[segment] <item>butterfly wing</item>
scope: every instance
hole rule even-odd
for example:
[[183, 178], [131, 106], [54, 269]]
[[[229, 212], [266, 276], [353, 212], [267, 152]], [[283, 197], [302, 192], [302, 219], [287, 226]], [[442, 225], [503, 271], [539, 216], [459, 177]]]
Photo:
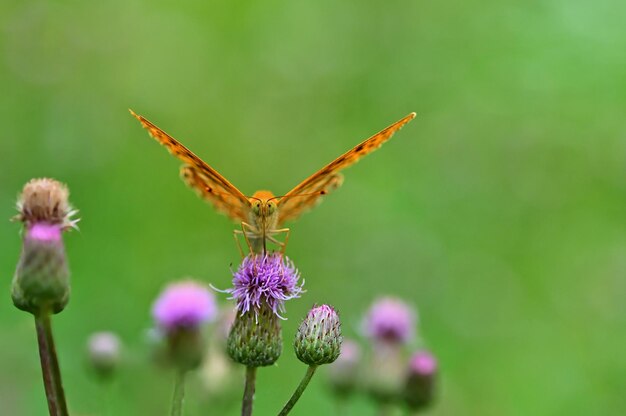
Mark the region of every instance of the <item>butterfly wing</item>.
[[296, 218], [319, 202], [321, 197], [341, 185], [342, 177], [339, 172], [355, 163], [362, 157], [375, 150], [392, 137], [394, 133], [415, 117], [415, 112], [410, 114], [359, 144], [330, 163], [306, 179], [286, 194], [278, 203], [279, 211], [279, 224]]
[[202, 198], [210, 203], [220, 212], [227, 215], [232, 219], [238, 221], [247, 221], [248, 206], [242, 204], [232, 195], [218, 182], [204, 174], [196, 167], [189, 165], [183, 165], [180, 171], [181, 179]]
[[250, 204], [244, 194], [240, 191], [225, 178], [176, 140], [142, 116], [138, 115], [131, 110], [129, 110], [133, 116], [139, 120], [143, 127], [147, 129], [150, 135], [160, 143], [173, 155], [185, 163], [181, 170], [181, 175], [184, 181], [201, 196], [212, 204], [219, 210], [235, 220], [243, 221], [247, 220], [247, 214]]

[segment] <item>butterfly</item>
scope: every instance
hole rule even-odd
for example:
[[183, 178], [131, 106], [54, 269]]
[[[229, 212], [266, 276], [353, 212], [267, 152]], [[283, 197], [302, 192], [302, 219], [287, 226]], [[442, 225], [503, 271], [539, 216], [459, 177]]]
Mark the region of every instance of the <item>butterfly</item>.
[[[251, 252], [256, 253], [267, 253], [267, 240], [279, 246], [284, 254], [291, 229], [283, 227], [285, 222], [295, 219], [321, 201], [322, 197], [342, 185], [343, 175], [339, 172], [355, 163], [362, 157], [377, 149], [407, 123], [415, 117], [416, 113], [411, 113], [346, 152], [297, 185], [285, 195], [277, 196], [266, 190], [257, 191], [251, 196], [246, 196], [223, 176], [175, 139], [145, 118], [129, 110], [155, 140], [167, 148], [169, 152], [184, 163], [180, 173], [184, 182], [218, 210], [241, 224], [241, 230], [235, 230], [234, 236], [243, 257], [243, 254], [237, 235], [243, 235]], [[280, 241], [274, 236], [285, 233], [284, 241]]]

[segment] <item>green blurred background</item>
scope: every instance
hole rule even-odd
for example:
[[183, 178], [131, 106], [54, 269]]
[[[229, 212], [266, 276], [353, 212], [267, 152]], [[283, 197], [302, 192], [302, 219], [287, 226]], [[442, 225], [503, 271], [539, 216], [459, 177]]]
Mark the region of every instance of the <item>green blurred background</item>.
[[[332, 303], [341, 311], [346, 335], [357, 337], [362, 313], [379, 294], [398, 294], [420, 309], [420, 336], [441, 360], [440, 399], [432, 415], [618, 415], [626, 413], [626, 279], [626, 180], [626, 3], [617, 0], [475, 1], [304, 2], [158, 1], [55, 2], [4, 0], [0, 3], [0, 267], [5, 301], [0, 302], [0, 413], [4, 415], [41, 415], [46, 413], [32, 317], [13, 308], [9, 295], [11, 278], [20, 250], [19, 224], [10, 223], [17, 191], [32, 177], [50, 176], [68, 183], [81, 217], [80, 231], [65, 236], [73, 273], [72, 302], [53, 320], [68, 399], [74, 415], [165, 415], [172, 378], [151, 367], [145, 340], [151, 302], [167, 281], [190, 275], [224, 288], [230, 283], [229, 265], [239, 262], [229, 221], [198, 199], [178, 178], [178, 163], [153, 141], [127, 111], [130, 106], [182, 141], [248, 194], [262, 187], [281, 194], [342, 152], [413, 110], [419, 116], [380, 150], [346, 172], [345, 185], [293, 225], [289, 253], [306, 279], [307, 294], [288, 304], [284, 353], [276, 367], [261, 370], [255, 407], [260, 415], [275, 414], [305, 371], [290, 347], [299, 320], [314, 302]], [[86, 373], [83, 357], [85, 339], [93, 330], [115, 329], [126, 343], [126, 363], [115, 386], [104, 390]], [[333, 409], [320, 374], [295, 409], [293, 415], [327, 414]], [[238, 414], [236, 406], [226, 411], [200, 401], [202, 391], [193, 380], [187, 415]], [[367, 400], [356, 400], [350, 414], [375, 414]]]

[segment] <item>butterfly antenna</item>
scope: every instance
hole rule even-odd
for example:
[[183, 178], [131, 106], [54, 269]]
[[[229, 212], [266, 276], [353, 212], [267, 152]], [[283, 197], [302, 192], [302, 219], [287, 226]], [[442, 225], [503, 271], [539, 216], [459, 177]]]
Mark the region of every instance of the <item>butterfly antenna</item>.
[[270, 200], [278, 199], [279, 200], [284, 198], [301, 197], [314, 196], [319, 195], [323, 195], [327, 194], [327, 190], [321, 190], [315, 192], [299, 194], [290, 195], [276, 196], [269, 199]]

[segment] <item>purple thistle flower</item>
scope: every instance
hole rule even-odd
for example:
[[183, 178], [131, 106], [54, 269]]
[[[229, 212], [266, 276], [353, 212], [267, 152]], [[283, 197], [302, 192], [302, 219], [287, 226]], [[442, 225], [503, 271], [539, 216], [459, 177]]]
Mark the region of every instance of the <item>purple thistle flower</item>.
[[191, 280], [169, 284], [162, 292], [155, 302], [152, 309], [152, 314], [159, 327], [167, 331], [171, 331], [183, 328], [196, 328], [205, 322], [212, 321], [217, 316], [217, 308], [213, 294], [203, 285]]
[[364, 326], [366, 335], [377, 341], [389, 344], [403, 344], [407, 342], [412, 338], [416, 321], [416, 313], [414, 309], [401, 300], [393, 297], [384, 297], [376, 301], [371, 307], [365, 319]]
[[233, 288], [225, 290], [236, 301], [238, 310], [241, 315], [253, 310], [257, 315], [262, 306], [267, 305], [279, 318], [285, 312], [284, 301], [299, 297], [303, 290], [301, 285], [297, 285], [300, 276], [298, 271], [290, 260], [278, 253], [263, 255], [257, 255], [251, 254], [244, 259], [238, 269], [233, 275]]

